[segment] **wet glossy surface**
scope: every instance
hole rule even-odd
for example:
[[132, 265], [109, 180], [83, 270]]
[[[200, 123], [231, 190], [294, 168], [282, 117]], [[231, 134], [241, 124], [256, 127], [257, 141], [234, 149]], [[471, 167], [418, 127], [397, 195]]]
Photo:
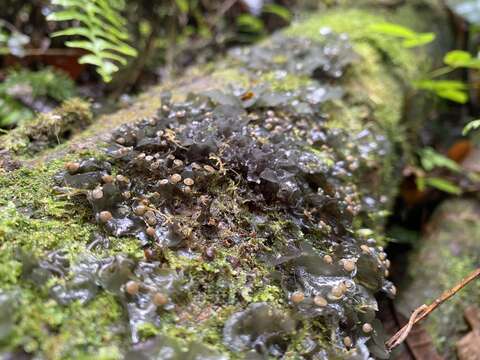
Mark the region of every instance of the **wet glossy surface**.
[[[114, 293], [124, 306], [132, 342], [139, 343], [138, 326], [145, 323], [160, 327], [165, 313], [196, 301], [190, 292], [201, 291], [204, 280], [192, 271], [188, 273], [170, 267], [163, 254], [167, 248], [176, 251], [179, 256], [215, 260], [215, 251], [256, 241], [263, 245], [254, 260], [271, 271], [266, 281], [282, 289], [281, 299], [274, 305], [263, 302], [233, 303], [237, 310], [225, 321], [222, 343], [232, 351], [243, 352], [246, 358], [282, 357], [290, 344], [290, 339], [301, 324], [319, 322], [322, 326], [312, 325], [303, 338], [301, 357], [323, 359], [336, 352], [367, 359], [370, 351], [377, 357], [385, 357], [381, 325], [375, 320], [376, 302], [373, 294], [382, 291], [392, 294], [395, 290], [385, 278], [386, 264], [384, 254], [368, 230], [358, 231], [352, 220], [383, 209], [382, 201], [359, 193], [355, 183], [373, 170], [372, 157], [389, 151], [387, 139], [366, 129], [356, 133], [330, 128], [322, 105], [344, 96], [338, 79], [356, 57], [346, 38], [326, 32], [325, 43], [275, 37], [270, 44], [232, 52], [231, 56], [247, 71], [259, 75], [273, 71], [278, 81], [288, 74], [310, 77], [309, 83], [294, 90], [273, 90], [261, 82], [249, 89], [234, 86], [229, 90], [190, 95], [185, 102], [175, 103], [165, 93], [157, 116], [114, 130], [107, 151], [109, 162], [87, 159], [57, 175], [59, 188], [76, 188], [85, 194], [101, 232], [94, 245], [102, 246], [102, 236], [137, 237], [139, 245], [153, 254], [144, 261], [134, 261], [120, 255], [101, 259], [86, 253], [70, 266], [67, 284], [51, 288], [52, 297], [62, 304], [77, 300], [87, 302], [100, 291]], [[128, 359], [160, 358], [165, 359], [223, 359], [220, 355], [204, 355], [201, 345], [192, 345], [186, 351], [162, 334], [147, 343], [137, 344], [127, 355]], [[68, 266], [56, 254], [51, 259], [40, 262], [36, 268], [62, 277]], [[238, 272], [249, 274], [241, 257], [228, 260]], [[362, 329], [364, 323], [373, 324], [373, 331], [367, 335]], [[315, 340], [321, 332], [329, 346]], [[280, 57], [286, 48], [291, 55], [283, 61]], [[213, 298], [215, 306], [223, 306], [221, 300]]]

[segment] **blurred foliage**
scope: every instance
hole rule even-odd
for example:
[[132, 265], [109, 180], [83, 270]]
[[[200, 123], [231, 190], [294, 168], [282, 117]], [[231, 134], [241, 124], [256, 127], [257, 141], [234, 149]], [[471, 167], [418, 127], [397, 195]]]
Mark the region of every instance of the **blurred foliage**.
[[414, 83], [418, 89], [431, 91], [432, 92], [439, 97], [445, 99], [462, 104], [468, 103], [468, 86], [464, 82], [456, 80], [432, 80], [428, 79], [426, 80], [421, 80]]
[[388, 229], [387, 235], [390, 241], [398, 243], [409, 244], [413, 244], [417, 243], [420, 239], [420, 232], [406, 228], [398, 225], [395, 225]]
[[420, 46], [427, 44], [431, 42], [435, 39], [435, 34], [430, 32], [428, 33], [419, 33], [412, 30], [406, 27], [397, 24], [385, 22], [383, 23], [377, 23], [371, 25], [369, 31], [391, 36], [396, 38], [401, 39], [403, 46], [409, 48]]
[[447, 193], [456, 195], [460, 195], [462, 193], [462, 189], [446, 178], [441, 176], [432, 176], [433, 171], [438, 168], [443, 168], [455, 173], [459, 173], [463, 170], [456, 162], [445, 156], [439, 153], [430, 147], [426, 147], [419, 150], [419, 157], [421, 166], [426, 173], [420, 171], [417, 175], [416, 181], [418, 189], [422, 191], [428, 186]]
[[449, 52], [445, 55], [443, 60], [446, 65], [452, 68], [461, 68], [459, 67], [474, 69], [480, 69], [480, 58], [474, 58], [469, 52], [461, 50], [454, 50]]
[[91, 0], [87, 1], [77, 0], [52, 0], [52, 4], [61, 7], [46, 17], [48, 21], [76, 21], [79, 25], [74, 25], [63, 30], [57, 31], [50, 35], [54, 37], [59, 36], [80, 37], [82, 40], [72, 40], [64, 42], [66, 46], [85, 50], [89, 53], [80, 57], [79, 63], [95, 65], [104, 82], [110, 82], [113, 74], [119, 70], [119, 65], [125, 66], [127, 63], [126, 56], [137, 57], [137, 51], [127, 44], [128, 34], [126, 27], [126, 20], [119, 14], [124, 8], [124, 1], [114, 0]]
[[24, 56], [24, 46], [29, 43], [30, 39], [29, 37], [19, 31], [9, 23], [0, 19], [0, 55], [10, 53], [16, 56]]
[[[467, 70], [476, 71], [480, 70], [480, 58], [465, 50], [454, 50], [446, 53], [443, 58], [444, 66], [427, 74], [421, 79], [414, 81], [412, 85], [417, 89], [429, 91], [439, 97], [456, 103], [465, 104], [470, 100], [469, 93], [473, 85], [453, 77], [444, 77], [458, 70]], [[455, 161], [441, 154], [429, 146], [418, 150], [418, 164], [411, 164], [416, 180], [417, 187], [421, 192], [427, 187], [431, 187], [446, 193], [457, 195], [462, 194], [462, 188], [454, 183], [459, 177], [468, 179], [472, 181], [477, 181], [478, 177], [463, 168]], [[370, 26], [369, 31], [396, 38], [406, 48], [427, 45], [435, 39], [434, 33], [418, 33], [408, 28], [392, 23], [377, 23]], [[463, 130], [463, 136], [467, 135], [469, 131], [480, 127], [480, 120], [475, 120], [468, 123]], [[462, 5], [457, 1], [457, 6], [472, 6], [472, 1], [466, 2]]]
[[[117, 95], [128, 90], [148, 77], [153, 83], [160, 78], [182, 73], [184, 67], [196, 62], [208, 61], [231, 46], [257, 41], [270, 32], [288, 24], [292, 17], [291, 9], [299, 0], [276, 0], [272, 1], [236, 0], [221, 1], [211, 0], [172, 0], [160, 1], [138, 0], [93, 0], [89, 1], [73, 0], [41, 0], [21, 4], [12, 0], [0, 0], [0, 7], [8, 9], [0, 20], [0, 51], [20, 57], [62, 49], [69, 46], [78, 49], [79, 62], [93, 65], [104, 81], [115, 80], [108, 88]], [[136, 58], [137, 52], [143, 55]]]
[[[426, 76], [426, 78], [415, 81], [413, 85], [418, 89], [430, 91], [439, 97], [445, 99], [458, 103], [463, 104], [467, 103], [469, 99], [469, 86], [464, 82], [459, 80], [445, 79], [434, 79], [437, 77], [446, 75], [459, 68], [480, 70], [480, 58], [474, 56], [469, 52], [462, 50], [454, 50], [445, 54], [443, 61], [446, 66], [436, 70]], [[435, 34], [431, 33], [419, 33], [400, 25], [386, 22], [384, 23], [377, 23], [370, 26], [369, 31], [379, 33], [399, 39], [404, 47], [408, 48], [426, 45], [435, 40]]]
[[464, 104], [469, 101], [469, 85], [463, 81], [455, 80], [436, 80], [435, 77], [447, 75], [455, 70], [463, 68], [464, 69], [480, 70], [480, 58], [472, 56], [469, 52], [461, 50], [454, 50], [445, 54], [443, 61], [446, 66], [432, 72], [427, 79], [416, 82], [416, 86], [420, 89], [431, 91], [440, 97], [457, 103]]
[[462, 132], [462, 135], [466, 135], [471, 131], [476, 130], [480, 128], [480, 119], [475, 119], [477, 120], [473, 120], [468, 123], [467, 124], [464, 128]]
[[48, 109], [63, 101], [76, 95], [76, 88], [74, 82], [63, 72], [50, 68], [46, 68], [38, 71], [33, 71], [26, 69], [10, 70], [7, 74], [4, 80], [0, 85], [0, 128], [9, 128], [32, 119], [36, 110], [36, 106], [43, 106]]
[[418, 177], [416, 183], [417, 181], [417, 186], [420, 191], [424, 191], [427, 186], [435, 188], [438, 190], [454, 195], [462, 195], [462, 189], [450, 181], [444, 178], [440, 177]]
[[[56, 102], [70, 96], [73, 91], [73, 82], [67, 82], [65, 76], [56, 75], [58, 81], [50, 81], [51, 70], [42, 70], [55, 57], [65, 64], [62, 68], [81, 84], [90, 88], [81, 92], [97, 98], [108, 93], [115, 97], [182, 72], [185, 67], [195, 63], [207, 62], [233, 46], [257, 41], [270, 32], [288, 24], [292, 16], [290, 9], [297, 0], [277, 0], [266, 3], [262, 1], [170, 0], [166, 1], [128, 0], [38, 0], [30, 2], [20, 2], [13, 0], [0, 0], [2, 11], [0, 22], [0, 55], [4, 55], [3, 71], [0, 66], [0, 78], [4, 80], [0, 96], [0, 127], [10, 128], [21, 122], [31, 119], [35, 111], [51, 110], [49, 105], [44, 109], [37, 104], [45, 99]], [[13, 64], [32, 70], [18, 71], [9, 71], [7, 67]], [[10, 89], [30, 89], [23, 94], [11, 94]], [[95, 86], [98, 82], [97, 72], [103, 82], [110, 82], [109, 86]], [[78, 63], [93, 65], [87, 68], [79, 67]], [[255, 3], [256, 9], [250, 8]]]
[[454, 161], [437, 152], [433, 148], [429, 147], [425, 147], [419, 151], [419, 154], [422, 167], [427, 171], [430, 171], [438, 167], [442, 167], [450, 170], [456, 172], [461, 170], [460, 166]]
[[47, 96], [59, 102], [66, 100], [68, 98], [75, 96], [76, 91], [74, 83], [65, 73], [51, 68], [46, 68], [38, 71], [31, 71], [26, 69], [10, 70], [2, 84], [0, 84], [0, 89], [13, 94], [16, 92], [15, 88], [22, 87], [27, 87], [28, 95], [34, 98], [43, 96]]

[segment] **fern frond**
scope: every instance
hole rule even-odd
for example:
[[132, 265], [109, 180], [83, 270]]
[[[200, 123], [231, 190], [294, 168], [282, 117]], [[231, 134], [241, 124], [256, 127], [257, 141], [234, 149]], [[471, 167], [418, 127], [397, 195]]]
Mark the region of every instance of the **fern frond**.
[[126, 20], [119, 14], [124, 5], [124, 0], [52, 0], [53, 4], [62, 8], [46, 17], [51, 21], [76, 21], [75, 26], [55, 32], [51, 36], [74, 36], [82, 39], [67, 41], [66, 46], [85, 50], [90, 53], [80, 57], [79, 63], [94, 65], [105, 82], [111, 81], [113, 73], [119, 70], [119, 67], [127, 64], [127, 57], [137, 57], [137, 51], [127, 43], [128, 34], [125, 28]]

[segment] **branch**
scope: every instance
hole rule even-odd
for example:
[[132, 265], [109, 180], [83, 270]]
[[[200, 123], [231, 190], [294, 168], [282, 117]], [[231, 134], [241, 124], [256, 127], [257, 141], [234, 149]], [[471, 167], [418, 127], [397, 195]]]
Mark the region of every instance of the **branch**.
[[385, 343], [388, 350], [391, 350], [403, 342], [408, 336], [411, 330], [414, 325], [422, 320], [426, 317], [439, 306], [454, 295], [469, 283], [471, 282], [480, 276], [480, 268], [477, 268], [466, 277], [460, 281], [457, 285], [441, 294], [434, 302], [429, 305], [422, 305], [415, 310], [410, 317], [409, 322], [396, 333]]

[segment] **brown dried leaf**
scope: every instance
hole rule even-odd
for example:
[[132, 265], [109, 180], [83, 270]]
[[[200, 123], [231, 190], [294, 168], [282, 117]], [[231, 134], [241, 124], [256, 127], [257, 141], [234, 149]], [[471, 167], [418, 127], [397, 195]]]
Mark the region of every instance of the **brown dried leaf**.
[[465, 310], [464, 314], [466, 321], [471, 325], [472, 331], [459, 340], [456, 345], [457, 349], [457, 353], [459, 360], [480, 360], [480, 310], [474, 306], [470, 306]]

